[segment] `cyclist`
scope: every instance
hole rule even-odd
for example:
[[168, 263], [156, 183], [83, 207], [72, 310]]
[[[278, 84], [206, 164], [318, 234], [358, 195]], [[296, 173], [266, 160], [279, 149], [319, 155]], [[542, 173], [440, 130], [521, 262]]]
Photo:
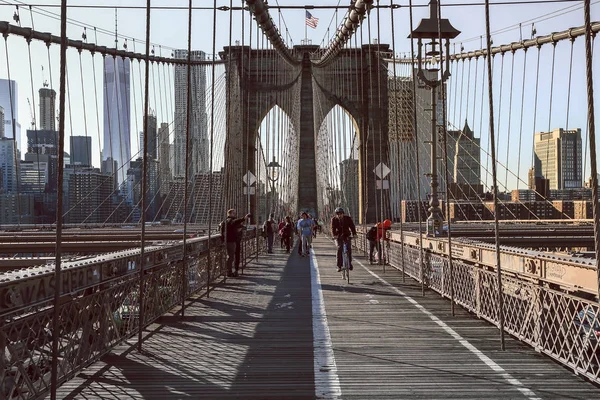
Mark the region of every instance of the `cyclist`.
[[349, 263], [349, 269], [353, 270], [352, 261], [352, 255], [350, 237], [352, 236], [356, 237], [356, 230], [355, 225], [351, 217], [344, 215], [344, 209], [338, 206], [335, 211], [336, 216], [331, 219], [331, 230], [332, 236], [336, 239], [337, 247], [337, 255], [336, 259], [337, 265], [337, 271], [340, 272], [343, 264], [343, 260], [342, 253], [344, 244], [347, 244], [347, 250]]

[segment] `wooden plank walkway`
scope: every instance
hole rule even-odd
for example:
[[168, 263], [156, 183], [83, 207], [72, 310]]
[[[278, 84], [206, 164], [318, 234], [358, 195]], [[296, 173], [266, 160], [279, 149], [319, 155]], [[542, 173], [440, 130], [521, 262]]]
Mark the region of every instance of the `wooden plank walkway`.
[[[409, 279], [404, 284], [400, 273], [389, 268], [384, 275], [380, 266], [368, 266], [360, 256], [355, 262], [350, 285], [346, 284], [335, 270], [334, 248], [331, 242], [322, 237], [314, 241], [314, 257], [301, 258], [295, 252], [289, 257], [278, 249], [274, 255], [263, 256], [248, 268], [245, 275], [217, 287], [208, 298], [192, 299], [184, 320], [175, 315], [167, 315], [148, 329], [143, 354], [132, 348], [135, 342], [126, 343], [61, 387], [58, 398], [67, 399], [307, 399], [321, 398], [366, 399], [587, 399], [600, 398], [600, 390], [516, 340], [507, 337], [507, 351], [500, 352], [498, 329], [458, 308], [456, 317], [450, 316], [450, 303], [430, 291], [422, 298], [419, 284]], [[321, 303], [328, 318], [319, 318]]]

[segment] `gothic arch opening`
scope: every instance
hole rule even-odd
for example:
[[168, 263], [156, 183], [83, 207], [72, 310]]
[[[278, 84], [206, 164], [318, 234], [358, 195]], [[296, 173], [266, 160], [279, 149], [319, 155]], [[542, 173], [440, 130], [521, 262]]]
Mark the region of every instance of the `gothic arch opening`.
[[278, 105], [274, 105], [261, 120], [258, 126], [255, 144], [256, 176], [255, 192], [257, 208], [257, 220], [261, 224], [272, 212], [278, 220], [291, 213], [296, 209], [298, 177], [298, 138], [291, 119], [287, 113]]
[[316, 151], [317, 159], [317, 187], [319, 206], [321, 213], [320, 217], [325, 219], [329, 218], [337, 207], [341, 207], [358, 222], [360, 211], [360, 169], [359, 154], [360, 134], [357, 122], [348, 111], [339, 105], [335, 105], [324, 118], [318, 130]]

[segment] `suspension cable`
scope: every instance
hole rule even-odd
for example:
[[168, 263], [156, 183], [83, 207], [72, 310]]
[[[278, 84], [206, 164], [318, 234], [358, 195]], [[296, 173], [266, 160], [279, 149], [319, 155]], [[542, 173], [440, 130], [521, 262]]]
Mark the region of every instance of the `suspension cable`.
[[[499, 319], [499, 323], [501, 346], [501, 350], [505, 351], [504, 328], [504, 298], [502, 282], [501, 257], [500, 250], [499, 223], [499, 211], [496, 158], [495, 143], [494, 118], [493, 109], [493, 89], [492, 60], [488, 56], [487, 64], [488, 76], [489, 117], [489, 122], [492, 164], [494, 204], [495, 246], [496, 256], [497, 282], [497, 296]], [[486, 42], [488, 53], [490, 53], [491, 47], [490, 21], [489, 4], [489, 0], [485, 0], [486, 30]]]

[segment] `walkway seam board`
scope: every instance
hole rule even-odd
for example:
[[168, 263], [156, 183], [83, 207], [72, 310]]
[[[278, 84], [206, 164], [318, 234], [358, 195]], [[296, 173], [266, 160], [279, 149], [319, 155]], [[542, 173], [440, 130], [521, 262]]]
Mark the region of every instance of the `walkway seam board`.
[[[59, 399], [332, 399], [331, 393], [316, 395], [313, 327], [315, 286], [311, 281], [311, 259], [299, 257], [295, 251], [289, 256], [276, 248], [276, 255], [262, 256], [247, 269], [245, 275], [217, 287], [208, 298], [199, 298], [190, 303], [183, 321], [178, 316], [166, 315], [148, 330], [143, 354], [131, 349], [135, 341], [125, 343], [60, 388]], [[365, 266], [421, 305], [532, 392], [534, 396], [526, 396], [495, 371], [406, 299], [355, 262], [348, 286], [335, 270], [335, 246], [321, 235], [313, 244], [313, 264], [318, 267], [321, 291], [341, 392], [339, 398], [350, 399], [589, 399], [600, 398], [600, 390], [531, 348], [507, 337], [507, 352], [499, 351], [499, 333], [495, 327], [457, 307], [457, 316], [450, 316], [450, 303], [432, 291], [421, 297], [419, 284], [407, 278], [404, 284], [399, 272], [389, 267], [384, 275], [380, 266]]]
[[[330, 241], [317, 241], [313, 247], [320, 267], [321, 283], [338, 374], [344, 399], [552, 399], [587, 399], [600, 398], [600, 389], [574, 375], [568, 370], [511, 337], [507, 338], [505, 352], [500, 351], [499, 330], [457, 306], [455, 318], [451, 316], [450, 302], [430, 290], [422, 298], [420, 284], [409, 278], [403, 284], [401, 272], [387, 266], [385, 275], [380, 265], [370, 266], [362, 256], [355, 260], [348, 285], [335, 269], [335, 253]], [[486, 365], [477, 351], [504, 371]], [[464, 341], [475, 347], [474, 352], [465, 348]], [[449, 331], [461, 337], [458, 340]], [[425, 314], [432, 313], [432, 319]], [[394, 287], [389, 287], [382, 279]], [[425, 313], [418, 308], [424, 307]]]

